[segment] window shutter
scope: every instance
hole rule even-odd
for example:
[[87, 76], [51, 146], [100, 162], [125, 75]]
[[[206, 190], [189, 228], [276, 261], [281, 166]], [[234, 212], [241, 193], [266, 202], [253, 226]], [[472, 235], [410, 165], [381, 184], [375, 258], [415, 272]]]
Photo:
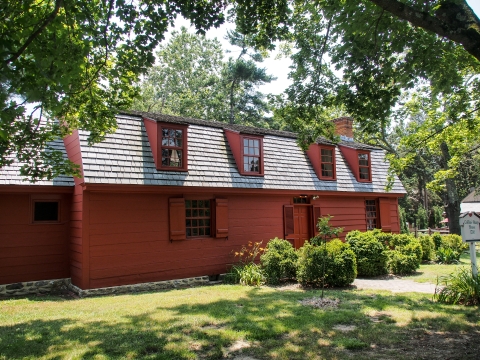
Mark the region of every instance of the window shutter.
[[185, 202], [183, 198], [169, 198], [169, 214], [170, 236], [170, 241], [182, 240], [186, 240], [186, 229], [185, 206]]
[[228, 238], [228, 199], [215, 199], [215, 238]]
[[390, 203], [390, 199], [388, 198], [379, 198], [379, 203], [380, 223], [382, 231], [386, 232], [390, 232], [391, 230], [391, 224]]
[[294, 233], [294, 209], [293, 205], [284, 205], [284, 227], [285, 239], [291, 238]]
[[320, 206], [313, 206], [313, 210], [312, 213], [313, 217], [312, 221], [313, 227], [313, 233], [314, 235], [318, 235], [318, 231], [317, 224], [318, 220], [321, 216]]

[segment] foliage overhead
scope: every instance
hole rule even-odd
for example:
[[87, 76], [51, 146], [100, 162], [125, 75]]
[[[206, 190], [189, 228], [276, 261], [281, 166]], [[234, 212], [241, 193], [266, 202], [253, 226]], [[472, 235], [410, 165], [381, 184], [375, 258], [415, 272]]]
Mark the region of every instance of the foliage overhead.
[[[202, 32], [212, 26], [219, 26], [224, 20], [224, 1], [211, 0], [193, 1], [180, 0], [176, 1], [160, 0], [127, 2], [123, 0], [114, 1], [30, 0], [20, 1], [6, 0], [0, 6], [0, 140], [0, 168], [13, 162], [15, 156], [26, 163], [22, 173], [34, 181], [43, 178], [51, 178], [61, 173], [75, 173], [74, 165], [62, 159], [61, 153], [45, 146], [51, 140], [65, 134], [72, 129], [81, 128], [90, 132], [89, 140], [93, 142], [101, 140], [106, 134], [114, 131], [116, 125], [114, 115], [120, 109], [128, 108], [136, 92], [133, 84], [154, 62], [153, 51], [162, 39], [168, 27], [179, 13], [192, 21], [197, 31]], [[61, 126], [49, 124], [43, 126], [45, 118], [57, 120]]]

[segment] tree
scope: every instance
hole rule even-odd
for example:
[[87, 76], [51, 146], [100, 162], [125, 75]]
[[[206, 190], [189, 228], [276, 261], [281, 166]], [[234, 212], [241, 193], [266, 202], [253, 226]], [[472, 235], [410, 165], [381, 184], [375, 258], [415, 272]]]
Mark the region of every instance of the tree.
[[0, 167], [11, 164], [15, 158], [26, 163], [21, 172], [33, 181], [43, 178], [52, 178], [61, 173], [72, 174], [76, 170], [73, 164], [63, 159], [60, 152], [48, 147], [48, 142], [76, 128], [81, 128], [90, 132], [89, 140], [93, 142], [101, 140], [106, 134], [115, 130], [114, 114], [120, 109], [128, 108], [137, 90], [132, 84], [154, 63], [153, 51], [178, 13], [191, 20], [200, 32], [212, 26], [217, 26], [224, 21], [224, 2], [215, 0], [189, 1], [182, 0], [174, 1], [160, 0], [128, 2], [123, 1], [49, 0], [27, 0], [21, 1], [5, 0], [0, 5], [0, 138]]
[[182, 27], [179, 32], [173, 31], [168, 43], [161, 45], [157, 53], [157, 64], [153, 66], [140, 84], [140, 96], [134, 103], [132, 107], [136, 110], [169, 114], [222, 121], [228, 118], [227, 109], [225, 105], [228, 101], [225, 89], [222, 85], [222, 71], [224, 67], [223, 52], [220, 42], [216, 39], [210, 40], [201, 35], [188, 33], [186, 28]]
[[[265, 115], [269, 109], [268, 104], [265, 100], [265, 95], [258, 91], [256, 91], [256, 87], [276, 79], [272, 76], [267, 74], [265, 68], [260, 68], [255, 64], [263, 61], [263, 56], [257, 51], [252, 51], [249, 38], [235, 31], [228, 31], [227, 38], [230, 44], [241, 48], [237, 59], [230, 57], [224, 68], [223, 75], [223, 81], [228, 90], [229, 114], [229, 124], [240, 123], [254, 125], [259, 125], [264, 128]], [[245, 56], [251, 57], [246, 61]]]
[[430, 175], [424, 178], [423, 186], [439, 194], [449, 219], [449, 226], [452, 233], [460, 234], [459, 222], [451, 219], [458, 219], [460, 212], [460, 201], [468, 192], [471, 186], [478, 186], [479, 178], [478, 172], [472, 171], [478, 164], [475, 160], [478, 156], [480, 132], [480, 116], [474, 107], [480, 97], [479, 80], [475, 77], [470, 77], [463, 85], [447, 93], [434, 93], [430, 87], [422, 88], [412, 96], [411, 100], [405, 104], [406, 113], [417, 121], [410, 121], [408, 131], [399, 143], [397, 156], [390, 155], [390, 160], [394, 168], [399, 172], [403, 171], [418, 162], [424, 160], [422, 169], [430, 169]]
[[[266, 74], [266, 70], [258, 67], [256, 63], [262, 60], [262, 56], [250, 48], [244, 36], [235, 32], [229, 32], [228, 38], [232, 44], [241, 48], [240, 53], [236, 59], [230, 58], [224, 62], [224, 53], [218, 40], [210, 40], [201, 35], [188, 33], [187, 28], [183, 28], [178, 32], [173, 32], [169, 42], [161, 46], [157, 54], [157, 65], [153, 66], [140, 84], [140, 95], [133, 105], [135, 110], [153, 111], [182, 116], [201, 118], [211, 120], [264, 127], [271, 127], [266, 116], [269, 110], [269, 105], [266, 99], [266, 95], [257, 90], [257, 86], [272, 81], [273, 77]], [[249, 56], [248, 60], [243, 58]]]

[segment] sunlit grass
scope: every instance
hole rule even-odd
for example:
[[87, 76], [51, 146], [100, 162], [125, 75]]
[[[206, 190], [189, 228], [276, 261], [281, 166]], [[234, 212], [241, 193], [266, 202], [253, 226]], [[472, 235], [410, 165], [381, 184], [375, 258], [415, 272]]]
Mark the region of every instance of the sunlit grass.
[[[469, 251], [467, 249], [461, 256], [459, 264], [449, 264], [447, 265], [430, 263], [432, 264], [421, 264], [419, 268], [416, 273], [404, 278], [418, 282], [423, 283], [427, 282], [435, 284], [437, 283], [437, 278], [451, 274], [462, 268], [470, 268], [471, 264]], [[480, 255], [479, 248], [477, 245], [477, 261], [480, 260]]]
[[451, 331], [478, 336], [477, 329], [480, 324], [478, 308], [444, 305], [432, 302], [431, 296], [423, 294], [395, 294], [385, 291], [380, 292], [351, 290], [326, 292], [326, 296], [340, 299], [339, 308], [319, 309], [301, 305], [299, 300], [320, 295], [320, 291], [280, 291], [270, 288], [253, 288], [234, 285], [175, 290], [153, 293], [70, 300], [52, 297], [9, 300], [0, 301], [0, 359], [152, 359], [213, 359], [232, 358], [241, 352], [257, 359], [343, 359], [353, 352], [356, 358], [371, 358], [370, 352], [382, 351], [383, 358], [397, 358], [391, 349], [409, 339], [413, 331]]

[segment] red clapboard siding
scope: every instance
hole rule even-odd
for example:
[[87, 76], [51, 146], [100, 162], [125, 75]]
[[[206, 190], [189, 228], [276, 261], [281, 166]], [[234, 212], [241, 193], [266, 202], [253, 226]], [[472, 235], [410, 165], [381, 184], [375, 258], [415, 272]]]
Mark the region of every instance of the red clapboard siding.
[[[215, 199], [224, 198], [228, 201], [225, 222], [228, 227], [228, 240], [224, 238], [188, 238], [184, 240], [170, 241], [169, 206], [169, 198], [179, 198], [179, 195], [136, 193], [89, 193], [88, 218], [86, 214], [74, 224], [82, 223], [83, 239], [88, 239], [88, 246], [78, 244], [81, 252], [88, 248], [88, 270], [80, 261], [86, 257], [78, 252], [72, 258], [72, 263], [82, 269], [77, 271], [72, 270], [72, 278], [88, 275], [88, 288], [103, 287], [222, 273], [226, 271], [228, 266], [235, 262], [232, 252], [249, 242], [263, 241], [264, 246], [271, 238], [284, 236], [283, 207], [292, 203], [292, 196], [244, 195], [208, 196]], [[365, 208], [364, 197], [352, 197], [342, 196], [321, 197], [312, 203], [320, 209], [320, 215], [333, 215], [332, 226], [343, 227], [342, 239], [347, 232], [356, 229], [365, 230]], [[394, 223], [394, 199], [391, 203], [392, 227]], [[188, 195], [189, 199], [194, 199], [195, 195]]]
[[[9, 194], [0, 194], [0, 284], [16, 282], [52, 279], [69, 277], [68, 264], [68, 226], [69, 220], [70, 194], [63, 194], [59, 196], [52, 191], [52, 197], [60, 198], [60, 222], [55, 224], [33, 224], [32, 199], [35, 195], [27, 193]], [[42, 194], [43, 199], [49, 194]]]

